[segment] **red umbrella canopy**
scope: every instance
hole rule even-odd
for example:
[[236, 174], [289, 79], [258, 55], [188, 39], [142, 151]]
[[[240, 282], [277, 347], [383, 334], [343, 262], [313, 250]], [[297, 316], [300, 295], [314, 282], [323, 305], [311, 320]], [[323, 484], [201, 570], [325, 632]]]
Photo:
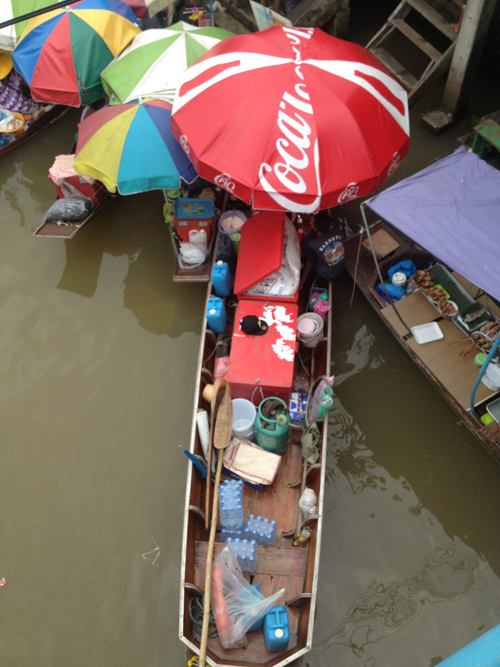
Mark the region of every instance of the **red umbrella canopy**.
[[220, 42], [185, 72], [174, 102], [172, 124], [174, 133], [189, 156], [200, 176], [219, 185], [257, 209], [278, 210], [312, 213], [373, 192], [388, 178], [408, 151], [409, 137], [409, 114], [406, 92], [371, 53], [361, 46], [333, 37], [318, 29], [305, 29], [274, 26], [263, 31], [229, 38]]

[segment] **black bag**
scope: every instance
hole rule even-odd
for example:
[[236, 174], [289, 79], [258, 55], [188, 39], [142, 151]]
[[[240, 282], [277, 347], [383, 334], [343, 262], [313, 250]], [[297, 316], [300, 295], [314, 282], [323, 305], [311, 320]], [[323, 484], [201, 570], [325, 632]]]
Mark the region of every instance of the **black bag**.
[[88, 217], [93, 210], [95, 206], [93, 202], [90, 198], [69, 198], [65, 197], [57, 200], [47, 211], [44, 218], [44, 222], [56, 222], [60, 221], [65, 222], [83, 221]]

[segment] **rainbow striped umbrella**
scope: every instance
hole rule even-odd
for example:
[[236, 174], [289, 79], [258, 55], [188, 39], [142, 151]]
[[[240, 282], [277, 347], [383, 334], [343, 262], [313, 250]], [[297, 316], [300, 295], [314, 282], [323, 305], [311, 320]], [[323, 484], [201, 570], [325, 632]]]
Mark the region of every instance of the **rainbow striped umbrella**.
[[[0, 0], [0, 24], [25, 15], [29, 13], [46, 7], [52, 4], [55, 4], [55, 0]], [[0, 49], [8, 51], [13, 51], [23, 31], [27, 24], [27, 20], [25, 20], [0, 29]]]
[[122, 194], [130, 194], [157, 189], [176, 189], [180, 187], [180, 178], [191, 184], [197, 177], [196, 171], [172, 133], [170, 122], [172, 106], [167, 102], [159, 100], [137, 100], [128, 104], [108, 106], [96, 111], [80, 123], [74, 164], [76, 172], [100, 180], [110, 192], [118, 191]]
[[104, 93], [100, 79], [100, 73], [131, 41], [140, 32], [133, 10], [120, 0], [83, 0], [65, 8], [55, 10], [34, 18], [29, 21], [12, 55], [14, 67], [25, 79], [30, 87], [32, 96], [36, 101], [74, 106], [86, 105], [103, 97]]

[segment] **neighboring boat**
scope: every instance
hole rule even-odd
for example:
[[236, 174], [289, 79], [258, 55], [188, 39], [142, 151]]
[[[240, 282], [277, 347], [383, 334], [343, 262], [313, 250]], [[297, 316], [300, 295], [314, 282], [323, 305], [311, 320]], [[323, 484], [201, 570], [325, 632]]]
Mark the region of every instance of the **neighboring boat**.
[[[56, 156], [48, 175], [55, 186], [57, 194], [56, 203], [48, 210], [42, 223], [36, 230], [33, 235], [39, 237], [59, 238], [70, 239], [90, 221], [96, 217], [111, 196], [103, 183], [92, 178], [76, 173], [74, 167], [74, 153]], [[74, 198], [81, 199], [85, 197], [84, 201], [73, 203]]]
[[[27, 115], [29, 120], [25, 120], [21, 129], [10, 133], [4, 133], [0, 132], [0, 135], [5, 134], [4, 138], [0, 139], [0, 156], [8, 153], [26, 142], [54, 121], [58, 119], [68, 111], [69, 107], [58, 105], [38, 105], [36, 111], [31, 115]], [[24, 116], [16, 112], [11, 112], [17, 117]]]
[[110, 193], [106, 192], [89, 215], [80, 221], [70, 221], [66, 220], [50, 221], [43, 221], [41, 225], [36, 229], [33, 235], [38, 237], [55, 238], [72, 239], [85, 225], [96, 217], [111, 197]]
[[[217, 222], [220, 216], [216, 201], [216, 189], [206, 182], [202, 187], [193, 188], [189, 190], [163, 190], [165, 202], [164, 209], [165, 222], [170, 226], [170, 236], [174, 260], [173, 281], [187, 283], [210, 282], [213, 260], [217, 238]], [[208, 251], [205, 258], [197, 262], [188, 263], [184, 261], [180, 248], [181, 243], [193, 241], [191, 234], [198, 236], [203, 234], [206, 238], [206, 244]], [[184, 203], [192, 207], [192, 213], [188, 213], [186, 218], [179, 220]], [[224, 207], [228, 199], [224, 196], [224, 201], [219, 204]], [[194, 205], [198, 202], [201, 207], [197, 212]], [[184, 198], [180, 195], [184, 191]]]
[[[397, 183], [361, 205], [365, 228], [345, 241], [346, 268], [357, 285], [399, 343], [492, 456], [500, 462], [500, 361], [497, 349], [500, 342], [500, 279], [497, 267], [500, 236], [500, 173], [475, 154], [462, 147], [429, 167]], [[394, 276], [395, 269], [408, 268], [400, 262], [413, 262], [418, 273]], [[403, 287], [395, 286], [399, 278], [405, 283]], [[405, 296], [397, 300], [399, 288]], [[387, 294], [381, 284], [386, 284]]]
[[[311, 649], [317, 596], [327, 445], [327, 419], [316, 420], [319, 429], [318, 462], [305, 463], [300, 440], [305, 425], [292, 410], [288, 415], [294, 420], [284, 444], [286, 451], [282, 454], [278, 470], [273, 482], [259, 486], [244, 485], [243, 509], [246, 521], [251, 514], [277, 521], [277, 540], [274, 546], [258, 546], [255, 573], [244, 572], [244, 577], [252, 585], [258, 585], [264, 598], [284, 588], [286, 592], [277, 604], [287, 609], [289, 639], [285, 645], [268, 652], [264, 630], [246, 632], [247, 646], [239, 648], [224, 649], [218, 636], [208, 636], [206, 656], [207, 664], [252, 667], [290, 665]], [[214, 368], [221, 353], [220, 346], [230, 344], [229, 369], [225, 377], [233, 398], [242, 397], [258, 406], [263, 399], [282, 395], [289, 409], [290, 386], [282, 380], [281, 373], [286, 363], [273, 353], [282, 345], [290, 346], [287, 370], [290, 383], [300, 375], [309, 377], [312, 396], [320, 380], [330, 375], [331, 327], [331, 310], [327, 313], [320, 339], [314, 348], [297, 341], [297, 318], [310, 310], [312, 294], [322, 294], [331, 301], [331, 284], [317, 279], [313, 285], [299, 291], [296, 299], [247, 297], [243, 292], [248, 285], [246, 269], [251, 269], [253, 284], [260, 279], [256, 276], [270, 274], [261, 262], [262, 256], [272, 255], [281, 261], [283, 238], [270, 227], [266, 238], [257, 233], [254, 246], [251, 241], [255, 220], [249, 219], [242, 229], [234, 289], [224, 300], [227, 322], [224, 333], [214, 333], [204, 321], [196, 375], [195, 396], [189, 453], [199, 463], [205, 461], [197, 423], [200, 414], [211, 417], [214, 400]], [[180, 638], [187, 648], [188, 657], [200, 654], [202, 596], [205, 589], [207, 555], [210, 550], [211, 488], [195, 465], [189, 465], [185, 499], [180, 596]], [[264, 335], [252, 336], [240, 329], [241, 318], [247, 315], [262, 317], [266, 312], [269, 325]], [[306, 486], [315, 492], [317, 506], [304, 522], [298, 502]], [[216, 301], [213, 284], [209, 281], [205, 311], [216, 317]], [[279, 326], [281, 317], [290, 324], [289, 339], [280, 339]], [[215, 541], [214, 561], [224, 548], [218, 523]], [[223, 478], [233, 476], [226, 466], [232, 467], [224, 457]], [[260, 257], [247, 255], [256, 247], [260, 247]], [[221, 590], [215, 591], [212, 582], [212, 598], [220, 598]], [[259, 429], [259, 411], [254, 428]], [[247, 374], [248, 382], [237, 380]]]

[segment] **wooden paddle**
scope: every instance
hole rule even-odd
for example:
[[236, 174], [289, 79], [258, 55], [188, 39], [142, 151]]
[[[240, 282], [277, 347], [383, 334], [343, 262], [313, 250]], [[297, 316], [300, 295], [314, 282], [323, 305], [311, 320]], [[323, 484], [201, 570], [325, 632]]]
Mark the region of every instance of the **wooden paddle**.
[[[221, 401], [224, 394], [224, 390], [227, 385], [227, 381], [223, 378], [217, 378], [211, 388], [211, 395], [210, 402], [211, 406], [210, 415], [210, 428], [207, 467], [205, 510], [205, 528], [208, 530], [210, 522], [210, 501], [211, 485], [212, 463], [212, 445], [214, 437], [214, 432], [215, 418]], [[206, 391], [208, 387], [206, 387], [203, 394], [206, 395]]]
[[218, 460], [215, 480], [210, 534], [208, 548], [206, 566], [203, 620], [198, 667], [205, 667], [210, 610], [211, 580], [213, 554], [217, 522], [220, 478], [222, 469], [223, 451], [229, 444], [231, 439], [233, 412], [229, 384], [225, 381], [224, 394], [216, 415], [214, 434], [213, 438], [214, 448], [218, 450]]

